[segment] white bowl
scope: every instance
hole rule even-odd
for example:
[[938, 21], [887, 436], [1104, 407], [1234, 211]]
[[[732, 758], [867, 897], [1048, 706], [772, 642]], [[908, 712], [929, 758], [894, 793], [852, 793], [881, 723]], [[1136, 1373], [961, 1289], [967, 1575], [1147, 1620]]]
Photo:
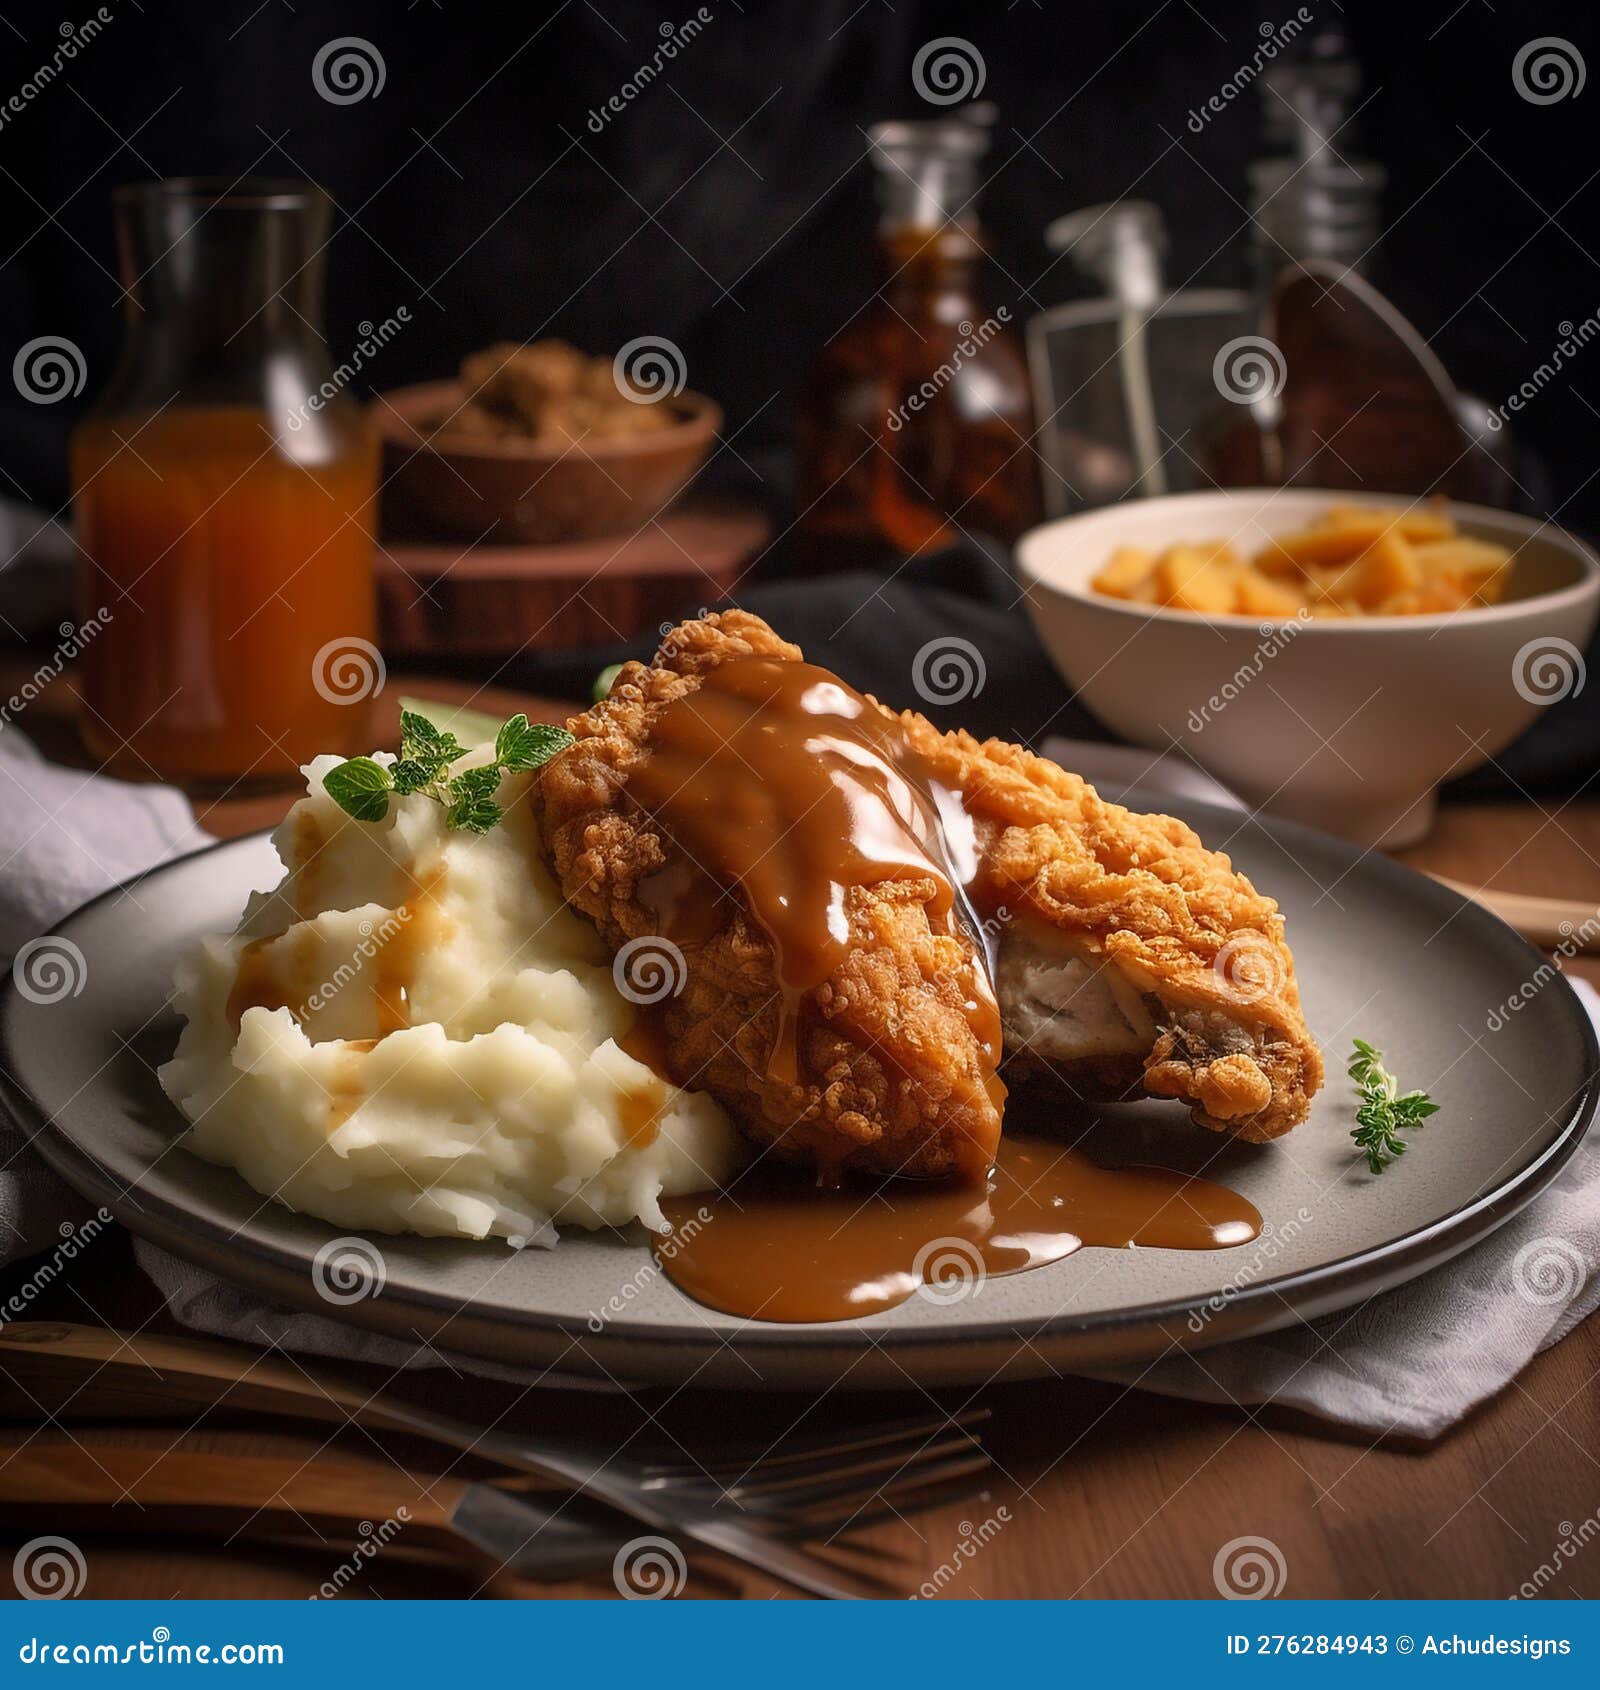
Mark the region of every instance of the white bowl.
[[1450, 506], [1462, 532], [1511, 547], [1516, 557], [1505, 602], [1448, 614], [1275, 621], [1242, 615], [1210, 616], [1134, 604], [1095, 593], [1089, 583], [1119, 543], [1159, 551], [1174, 543], [1226, 536], [1248, 555], [1271, 536], [1305, 528], [1333, 503], [1378, 506], [1407, 502], [1397, 496], [1298, 489], [1231, 489], [1132, 501], [1047, 523], [1023, 536], [1016, 551], [1033, 626], [1078, 698], [1113, 732], [1154, 750], [1178, 747], [1252, 804], [1363, 843], [1399, 848], [1423, 837], [1433, 823], [1438, 783], [1486, 762], [1525, 730], [1543, 708], [1583, 687], [1582, 658], [1600, 607], [1600, 562], [1583, 542], [1549, 524], [1475, 505]]

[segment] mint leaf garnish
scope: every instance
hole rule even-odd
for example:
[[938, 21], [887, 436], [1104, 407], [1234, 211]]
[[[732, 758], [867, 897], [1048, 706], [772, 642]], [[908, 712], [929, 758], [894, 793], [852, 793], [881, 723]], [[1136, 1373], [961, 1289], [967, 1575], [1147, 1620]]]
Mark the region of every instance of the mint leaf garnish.
[[353, 758], [332, 768], [324, 780], [324, 788], [345, 811], [360, 821], [376, 822], [386, 818], [389, 793], [425, 795], [444, 806], [448, 827], [484, 834], [500, 822], [505, 813], [495, 796], [504, 773], [531, 771], [574, 742], [571, 734], [561, 727], [531, 722], [520, 712], [497, 729], [494, 761], [451, 775], [449, 766], [470, 751], [451, 734], [417, 713], [401, 709], [402, 755], [389, 769], [367, 757]]
[[496, 760], [508, 770], [523, 772], [539, 766], [573, 742], [573, 736], [563, 728], [548, 724], [533, 724], [520, 712], [501, 727], [496, 742]]
[[412, 760], [442, 766], [463, 756], [468, 748], [460, 744], [453, 733], [438, 727], [426, 717], [401, 707], [401, 760]]
[[497, 763], [465, 770], [450, 780], [447, 791], [447, 824], [453, 828], [480, 833], [487, 833], [503, 818], [503, 808], [493, 799], [503, 771]]
[[330, 770], [324, 779], [325, 790], [349, 814], [359, 820], [370, 822], [382, 821], [386, 816], [391, 782], [390, 771], [367, 756], [350, 759]]

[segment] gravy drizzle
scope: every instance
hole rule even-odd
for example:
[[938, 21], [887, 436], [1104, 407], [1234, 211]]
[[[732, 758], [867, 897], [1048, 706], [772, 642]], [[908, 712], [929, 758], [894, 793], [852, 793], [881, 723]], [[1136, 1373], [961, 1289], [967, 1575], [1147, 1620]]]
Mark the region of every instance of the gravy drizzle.
[[[377, 1037], [411, 1026], [410, 997], [421, 958], [438, 939], [438, 891], [445, 874], [442, 863], [424, 874], [411, 877], [399, 906], [383, 918], [363, 941], [354, 969], [357, 978], [366, 974]], [[289, 1008], [298, 1022], [305, 1023], [315, 997], [331, 989], [315, 931], [306, 923], [290, 934], [267, 935], [250, 941], [242, 948], [225, 1012], [236, 1034], [244, 1014], [251, 1008]]]
[[[380, 1038], [412, 1026], [411, 996], [421, 958], [439, 939], [439, 890], [446, 873], [442, 862], [426, 872], [409, 878], [402, 900], [361, 942], [349, 985], [363, 979], [369, 990], [374, 1037], [347, 1040], [330, 1090], [327, 1131], [336, 1131], [365, 1099], [359, 1057], [373, 1049]], [[291, 933], [265, 936], [249, 941], [241, 951], [225, 1010], [235, 1035], [250, 1008], [288, 1008], [303, 1027], [319, 995], [336, 989], [314, 930], [305, 922]], [[637, 1120], [632, 1135], [643, 1143], [654, 1137], [654, 1118]], [[303, 862], [302, 875], [314, 859], [319, 846]]]
[[924, 1283], [949, 1302], [971, 1294], [980, 1278], [1009, 1275], [1058, 1261], [1086, 1245], [1204, 1250], [1244, 1244], [1260, 1235], [1261, 1215], [1250, 1202], [1220, 1184], [1155, 1168], [1102, 1169], [1080, 1153], [1053, 1141], [1006, 1136], [987, 1187], [955, 1182], [910, 1182], [819, 1188], [787, 1168], [757, 1168], [723, 1191], [662, 1198], [662, 1209], [673, 1230], [656, 1240], [655, 1256], [664, 1274], [696, 1301], [737, 1316], [779, 1322], [829, 1322], [875, 1313], [904, 1302]]
[[[798, 1073], [797, 1020], [802, 997], [834, 973], [850, 947], [849, 893], [893, 879], [919, 879], [931, 887], [926, 910], [936, 933], [966, 933], [975, 948], [966, 1013], [984, 1054], [986, 1083], [998, 1106], [1001, 1033], [986, 934], [965, 897], [976, 870], [973, 824], [963, 795], [945, 790], [921, 765], [900, 725], [823, 668], [768, 658], [743, 658], [717, 666], [656, 718], [650, 755], [630, 774], [630, 792], [673, 838], [680, 854], [640, 889], [666, 938], [702, 939], [720, 923], [714, 902], [732, 885], [773, 947], [783, 1010], [767, 1073], [790, 1083]], [[964, 1282], [1046, 1266], [1086, 1246], [1224, 1249], [1258, 1237], [1262, 1218], [1251, 1203], [1219, 1184], [1155, 1168], [1101, 1169], [1079, 1152], [1052, 1141], [1007, 1136], [998, 1146], [974, 1144], [962, 1177], [940, 1182], [819, 1183], [788, 1167], [758, 1165], [723, 1190], [662, 1199], [671, 1230], [656, 1241], [655, 1255], [666, 1276], [697, 1301], [741, 1317], [789, 1323], [844, 1320], [894, 1307], [924, 1285], [962, 1293]], [[660, 1022], [646, 1011], [622, 1043], [661, 1075], [669, 1054]]]
[[893, 879], [917, 879], [931, 884], [927, 913], [936, 933], [974, 930], [974, 961], [966, 1014], [983, 1053], [985, 1089], [999, 1103], [1000, 1020], [984, 952], [963, 891], [972, 871], [950, 819], [960, 814], [959, 802], [936, 787], [911, 753], [901, 726], [828, 671], [811, 664], [750, 656], [729, 661], [706, 673], [698, 688], [667, 705], [654, 725], [651, 752], [629, 776], [629, 793], [670, 832], [684, 856], [641, 888], [666, 938], [703, 938], [709, 906], [724, 886], [737, 885], [753, 919], [772, 944], [782, 997], [779, 1031], [767, 1063], [770, 1078], [793, 1085], [798, 1078], [797, 1024], [801, 999], [835, 972], [850, 946], [849, 893]]

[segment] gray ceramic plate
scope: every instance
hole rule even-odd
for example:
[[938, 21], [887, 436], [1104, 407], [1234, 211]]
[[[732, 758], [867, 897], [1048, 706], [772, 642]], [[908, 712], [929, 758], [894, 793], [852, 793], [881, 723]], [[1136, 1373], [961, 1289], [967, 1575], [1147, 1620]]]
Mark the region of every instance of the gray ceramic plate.
[[[1089, 1249], [1039, 1272], [991, 1280], [956, 1304], [921, 1299], [862, 1321], [800, 1327], [744, 1322], [698, 1307], [650, 1269], [639, 1241], [571, 1232], [553, 1252], [408, 1237], [380, 1239], [387, 1279], [381, 1294], [332, 1309], [313, 1289], [311, 1260], [336, 1230], [263, 1201], [236, 1176], [183, 1149], [183, 1123], [154, 1081], [177, 1036], [165, 999], [175, 960], [201, 933], [232, 928], [248, 891], [276, 881], [277, 859], [264, 836], [229, 843], [176, 862], [91, 904], [58, 927], [86, 959], [82, 992], [53, 1003], [33, 1003], [12, 988], [0, 1008], [0, 1043], [10, 1104], [52, 1165], [137, 1232], [273, 1298], [451, 1349], [590, 1376], [738, 1387], [891, 1387], [1085, 1370], [1282, 1326], [1355, 1303], [1446, 1261], [1510, 1217], [1556, 1173], [1592, 1120], [1599, 1063], [1591, 1022], [1569, 987], [1511, 930], [1435, 883], [1320, 834], [1194, 804], [1179, 811], [1284, 906], [1311, 1026], [1325, 1045], [1331, 1074], [1308, 1122], [1277, 1144], [1249, 1148], [1197, 1131], [1177, 1107], [1154, 1103], [1104, 1110], [1086, 1145], [1099, 1157], [1205, 1170], [1254, 1200], [1270, 1228], [1257, 1243], [1222, 1252]], [[1403, 1160], [1375, 1179], [1352, 1152], [1352, 1090], [1342, 1071], [1353, 1033], [1379, 1043], [1404, 1084], [1426, 1087], [1442, 1107]]]

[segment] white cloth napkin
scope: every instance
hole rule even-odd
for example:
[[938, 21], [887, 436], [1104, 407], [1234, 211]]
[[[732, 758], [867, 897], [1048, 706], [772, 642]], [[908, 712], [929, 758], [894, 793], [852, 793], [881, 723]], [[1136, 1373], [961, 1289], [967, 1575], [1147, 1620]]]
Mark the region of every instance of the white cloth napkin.
[[[48, 763], [14, 723], [28, 703], [20, 692], [15, 699], [0, 700], [0, 959], [9, 965], [28, 942], [47, 933], [58, 919], [110, 886], [208, 842], [182, 794], [167, 787], [131, 785]], [[89, 1208], [26, 1147], [13, 1124], [0, 1121], [0, 1265], [58, 1243], [62, 1226], [88, 1216]]]
[[[1554, 1181], [1513, 1220], [1450, 1263], [1356, 1307], [1272, 1333], [1100, 1376], [1170, 1396], [1211, 1402], [1288, 1407], [1375, 1436], [1437, 1437], [1506, 1385], [1534, 1355], [1559, 1341], [1600, 1304], [1600, 1134], [1592, 1130]], [[1571, 982], [1599, 1027], [1600, 996], [1585, 980]]]
[[[1555, 1182], [1513, 1221], [1457, 1260], [1395, 1291], [1320, 1321], [1107, 1375], [1134, 1386], [1190, 1400], [1286, 1406], [1371, 1435], [1437, 1436], [1512, 1379], [1536, 1352], [1558, 1341], [1600, 1303], [1600, 1137], [1592, 1133]], [[204, 841], [177, 792], [96, 778], [46, 765], [12, 727], [0, 728], [0, 944], [9, 953], [104, 886]], [[438, 1367], [500, 1379], [532, 1376], [367, 1332], [321, 1315], [283, 1310], [139, 1240], [136, 1256], [180, 1324], [214, 1335], [399, 1369]], [[14, 1125], [0, 1127], [0, 1266], [52, 1244], [60, 1223], [86, 1215], [87, 1207], [34, 1157]], [[1231, 795], [1188, 765], [1123, 748], [1056, 744], [1046, 748], [1114, 790], [1128, 784], [1232, 803]], [[1578, 981], [1584, 1001], [1600, 1024], [1600, 996]]]

